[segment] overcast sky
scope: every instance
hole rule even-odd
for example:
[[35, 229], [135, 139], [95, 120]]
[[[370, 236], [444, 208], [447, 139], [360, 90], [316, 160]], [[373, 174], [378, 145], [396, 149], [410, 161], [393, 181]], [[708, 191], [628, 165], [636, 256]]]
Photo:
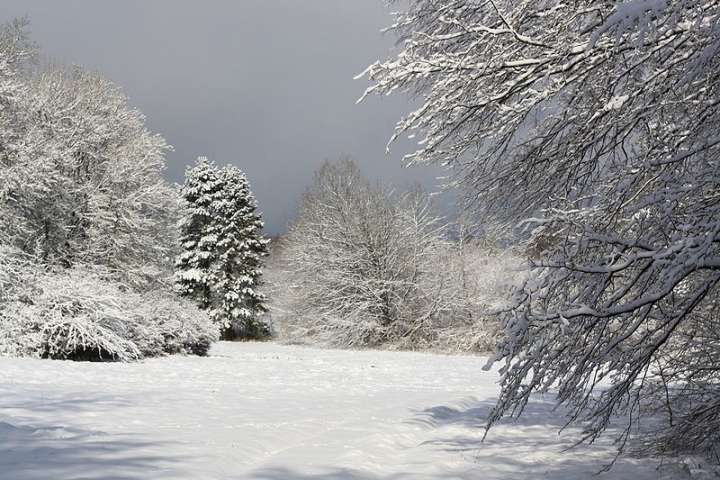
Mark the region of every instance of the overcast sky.
[[324, 159], [347, 155], [354, 157], [368, 175], [397, 185], [417, 181], [431, 187], [439, 171], [431, 169], [402, 169], [400, 160], [408, 147], [396, 146], [388, 157], [384, 150], [396, 121], [409, 107], [404, 97], [372, 98], [359, 105], [354, 104], [367, 85], [366, 80], [353, 80], [368, 64], [389, 54], [394, 45], [394, 38], [379, 31], [391, 22], [388, 9], [382, 0], [120, 0], [1, 0], [0, 12], [3, 22], [22, 15], [30, 16], [32, 37], [50, 59], [99, 71], [123, 87], [133, 104], [147, 115], [149, 128], [163, 135], [176, 149], [168, 158], [168, 178], [180, 182], [186, 165], [203, 153], [220, 164], [232, 163], [243, 169], [250, 179], [270, 233], [282, 232], [296, 211], [298, 198], [311, 180], [313, 171]]

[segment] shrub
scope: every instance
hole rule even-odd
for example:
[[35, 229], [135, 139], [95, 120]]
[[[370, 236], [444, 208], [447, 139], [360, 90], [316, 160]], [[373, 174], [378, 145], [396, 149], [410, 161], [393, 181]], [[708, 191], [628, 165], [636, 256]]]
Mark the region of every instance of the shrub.
[[[78, 268], [38, 274], [29, 263], [17, 270], [13, 291], [4, 299], [0, 316], [0, 354], [59, 359], [128, 361], [171, 353], [206, 355], [212, 342], [218, 339], [217, 327], [213, 326], [208, 317], [188, 303], [176, 301], [171, 292], [159, 290], [150, 293], [140, 294], [113, 280], [100, 269]], [[5, 263], [11, 262], [5, 255]]]

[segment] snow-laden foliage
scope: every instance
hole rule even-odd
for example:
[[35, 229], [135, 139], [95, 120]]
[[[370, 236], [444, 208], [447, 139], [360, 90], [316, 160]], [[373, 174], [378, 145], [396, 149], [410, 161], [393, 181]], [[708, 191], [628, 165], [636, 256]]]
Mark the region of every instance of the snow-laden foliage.
[[78, 68], [34, 68], [30, 61], [35, 53], [25, 34], [25, 22], [19, 21], [0, 28], [0, 353], [58, 358], [131, 361], [146, 356], [180, 352], [204, 354], [218, 335], [213, 324], [189, 304], [177, 301], [170, 289], [178, 194], [162, 178], [165, 153], [169, 148], [162, 138], [145, 130], [143, 114], [131, 107], [119, 88], [96, 74], [90, 74]]
[[28, 40], [25, 30], [27, 24], [26, 20], [17, 20], [11, 23], [0, 26], [0, 166], [5, 165], [6, 146], [12, 144], [20, 134], [20, 114], [19, 99], [27, 94], [27, 86], [21, 77], [20, 70], [24, 64], [35, 56], [35, 50]]
[[16, 252], [3, 251], [0, 255], [0, 265], [4, 271], [11, 271], [15, 278], [11, 283], [14, 287], [2, 300], [0, 312], [0, 354], [60, 359], [130, 361], [149, 356], [177, 353], [205, 355], [218, 336], [218, 330], [206, 315], [189, 303], [177, 301], [170, 292], [164, 291], [133, 292], [128, 286], [113, 281], [109, 270], [82, 267], [48, 272], [26, 261]]
[[401, 49], [396, 58], [374, 64], [366, 71], [373, 84], [367, 93], [388, 93], [398, 89], [419, 94], [425, 101], [399, 123], [397, 135], [418, 131], [423, 140], [410, 162], [447, 164], [486, 212], [525, 221], [523, 225], [532, 230], [533, 274], [504, 318], [507, 336], [499, 345], [497, 359], [505, 362], [501, 396], [491, 420], [522, 411], [532, 392], [557, 388], [560, 402], [570, 408], [572, 419], [587, 421], [587, 440], [602, 433], [615, 413], [628, 419], [620, 450], [644, 416], [663, 412], [665, 422], [653, 425], [655, 435], [644, 434], [644, 446], [663, 452], [718, 449], [720, 440], [720, 342], [717, 335], [720, 270], [720, 3], [714, 0], [538, 1], [413, 0], [391, 28], [401, 36]]
[[[491, 313], [507, 304], [507, 293], [513, 285], [520, 285], [522, 277], [519, 258], [512, 253], [492, 250], [474, 240], [464, 242], [442, 239], [444, 248], [432, 262], [452, 280], [452, 299], [456, 303], [454, 316], [446, 315], [444, 321], [435, 321], [416, 335], [398, 339], [388, 338], [384, 346], [389, 348], [420, 349], [451, 353], [473, 352], [486, 353], [492, 351], [502, 331], [497, 320]], [[307, 293], [308, 278], [303, 269], [298, 269], [294, 259], [295, 249], [291, 248], [293, 239], [282, 236], [272, 240], [270, 256], [264, 274], [270, 295], [268, 305], [277, 339], [282, 342], [344, 347], [354, 336], [348, 336], [340, 329], [330, 327], [339, 323], [335, 317], [322, 317], [317, 315], [316, 306], [308, 304]], [[345, 321], [345, 326], [353, 326]]]
[[408, 348], [423, 348], [435, 341], [444, 327], [469, 323], [470, 313], [459, 286], [459, 272], [442, 261], [452, 262], [452, 244], [442, 237], [446, 226], [434, 212], [427, 196], [419, 191], [398, 195], [365, 179], [351, 159], [335, 163], [327, 163], [317, 172], [314, 184], [304, 196], [298, 219], [291, 229], [285, 242], [283, 257], [287, 262], [289, 270], [286, 282], [292, 282], [290, 289], [296, 300], [288, 323], [304, 332], [295, 336], [307, 336], [336, 345], [353, 346], [393, 345]]
[[172, 224], [176, 201], [176, 195], [163, 179], [164, 155], [168, 148], [162, 138], [146, 131], [142, 114], [128, 105], [126, 98], [117, 87], [97, 75], [74, 69], [53, 68], [39, 73], [28, 81], [27, 94], [17, 99], [17, 107], [22, 113], [18, 137], [4, 145], [2, 169], [0, 173], [0, 209], [7, 225], [0, 233], [0, 242], [13, 245], [36, 256], [44, 263], [71, 266], [77, 264], [103, 264], [135, 280], [142, 280], [144, 267], [170, 255], [173, 242]]
[[[472, 321], [467, 324], [453, 324], [438, 334], [436, 349], [448, 352], [492, 352], [502, 333], [502, 329], [494, 313], [508, 306], [508, 294], [512, 288], [521, 285], [524, 277], [524, 269], [522, 259], [511, 249], [500, 249], [485, 236], [478, 236], [477, 232], [467, 230], [464, 237], [460, 236], [452, 241], [450, 251], [439, 260], [438, 266], [454, 272], [458, 275], [457, 289], [464, 303], [469, 307], [472, 314]], [[462, 234], [464, 229], [462, 223], [457, 233]]]
[[224, 338], [262, 338], [271, 335], [270, 326], [263, 315], [266, 311], [265, 296], [257, 290], [261, 285], [263, 257], [267, 255], [267, 240], [262, 237], [263, 223], [246, 177], [238, 168], [231, 166], [219, 168], [202, 156], [195, 166], [186, 172], [186, 180], [181, 192], [184, 202], [183, 218], [180, 224], [182, 251], [176, 261], [176, 283], [181, 295], [196, 300], [201, 308], [209, 311], [211, 318], [221, 326]]

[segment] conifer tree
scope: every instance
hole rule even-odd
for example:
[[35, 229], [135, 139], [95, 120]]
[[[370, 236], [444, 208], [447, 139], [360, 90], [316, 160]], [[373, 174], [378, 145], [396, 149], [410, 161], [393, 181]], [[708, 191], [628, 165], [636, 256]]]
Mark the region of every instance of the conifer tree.
[[195, 299], [201, 308], [208, 310], [213, 320], [220, 324], [225, 340], [240, 338], [261, 338], [269, 335], [270, 327], [260, 315], [266, 311], [264, 295], [257, 290], [261, 283], [263, 259], [267, 254], [267, 240], [262, 237], [263, 224], [246, 177], [238, 168], [231, 166], [219, 168], [205, 157], [200, 157], [195, 166], [186, 172], [186, 180], [181, 192], [185, 205], [185, 212], [180, 225], [182, 251], [176, 262], [176, 284], [181, 295]]

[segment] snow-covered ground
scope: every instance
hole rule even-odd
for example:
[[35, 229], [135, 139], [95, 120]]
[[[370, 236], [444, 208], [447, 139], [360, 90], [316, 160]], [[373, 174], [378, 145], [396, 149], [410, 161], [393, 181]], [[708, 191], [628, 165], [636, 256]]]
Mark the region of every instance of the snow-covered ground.
[[[133, 364], [96, 364], [0, 358], [0, 478], [16, 480], [115, 479], [251, 479], [269, 480], [336, 479], [386, 480], [435, 479], [588, 479], [614, 457], [611, 446], [584, 447], [561, 454], [577, 437], [576, 429], [557, 435], [563, 418], [551, 411], [552, 403], [537, 398], [520, 422], [507, 422], [493, 430], [485, 443], [481, 442], [483, 420], [497, 393], [497, 373], [482, 372], [483, 358], [395, 352], [322, 350], [273, 344], [219, 343], [210, 358], [170, 357]], [[644, 480], [658, 478], [653, 461], [623, 460], [609, 473], [595, 478]]]

